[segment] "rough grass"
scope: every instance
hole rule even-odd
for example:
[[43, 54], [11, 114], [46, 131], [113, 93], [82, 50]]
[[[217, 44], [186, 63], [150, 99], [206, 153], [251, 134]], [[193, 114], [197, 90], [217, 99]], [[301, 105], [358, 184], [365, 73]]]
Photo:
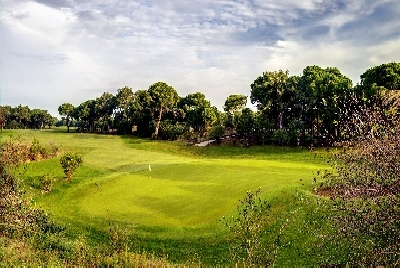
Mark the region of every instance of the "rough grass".
[[[314, 171], [328, 168], [323, 161], [314, 157], [306, 148], [280, 148], [269, 146], [244, 148], [224, 146], [203, 148], [186, 146], [179, 142], [162, 142], [123, 136], [94, 134], [66, 133], [50, 130], [40, 131], [21, 130], [3, 132], [3, 139], [9, 133], [19, 134], [30, 141], [35, 136], [43, 145], [52, 141], [61, 147], [61, 151], [72, 151], [82, 154], [84, 163], [73, 176], [73, 181], [68, 184], [63, 183], [63, 173], [58, 159], [44, 160], [27, 165], [23, 174], [25, 184], [36, 192], [35, 203], [49, 212], [53, 218], [69, 227], [70, 232], [75, 233], [85, 232], [95, 241], [104, 239], [102, 233], [108, 230], [110, 225], [124, 226], [130, 234], [135, 235], [137, 249], [167, 254], [172, 261], [181, 261], [192, 257], [197, 254], [203, 254], [202, 261], [206, 263], [214, 263], [219, 259], [222, 264], [227, 257], [226, 230], [219, 221], [224, 216], [234, 215], [238, 200], [242, 198], [248, 190], [262, 188], [263, 197], [274, 204], [271, 219], [271, 225], [279, 221], [284, 213], [288, 213], [293, 209], [288, 201], [293, 199], [299, 189], [310, 189]], [[52, 176], [55, 181], [54, 192], [44, 195], [33, 187], [42, 175]], [[282, 250], [284, 258], [294, 258], [291, 254]], [[289, 232], [295, 232], [296, 225]]]

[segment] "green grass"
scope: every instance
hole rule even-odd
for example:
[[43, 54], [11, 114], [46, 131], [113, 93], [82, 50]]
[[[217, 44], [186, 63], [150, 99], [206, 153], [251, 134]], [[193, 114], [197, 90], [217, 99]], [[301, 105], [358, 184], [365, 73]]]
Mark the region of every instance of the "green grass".
[[[224, 216], [234, 215], [239, 199], [243, 198], [247, 191], [262, 188], [262, 195], [273, 205], [271, 221], [271, 226], [276, 225], [282, 217], [293, 210], [292, 204], [297, 191], [311, 188], [315, 171], [328, 168], [323, 160], [317, 158], [305, 148], [282, 148], [270, 146], [243, 148], [226, 146], [204, 147], [191, 147], [179, 142], [167, 142], [153, 141], [126, 136], [72, 133], [65, 133], [59, 130], [34, 131], [26, 130], [3, 131], [3, 140], [10, 133], [17, 134], [28, 140], [36, 137], [43, 146], [52, 141], [59, 145], [62, 151], [72, 151], [82, 154], [85, 164], [77, 170], [70, 184], [63, 183], [63, 174], [58, 158], [31, 163], [25, 167], [23, 178], [27, 187], [32, 187], [44, 175], [52, 176], [56, 181], [53, 193], [42, 195], [39, 190], [34, 189], [36, 206], [42, 207], [58, 222], [67, 226], [71, 234], [84, 232], [95, 241], [104, 240], [104, 233], [113, 225], [124, 226], [137, 240], [136, 249], [168, 254], [170, 260], [180, 262], [197, 254], [201, 254], [203, 263], [225, 262], [227, 255], [226, 230], [219, 221]], [[288, 231], [293, 237], [302, 218], [298, 217], [299, 222]], [[282, 255], [287, 260], [296, 256], [283, 250]]]

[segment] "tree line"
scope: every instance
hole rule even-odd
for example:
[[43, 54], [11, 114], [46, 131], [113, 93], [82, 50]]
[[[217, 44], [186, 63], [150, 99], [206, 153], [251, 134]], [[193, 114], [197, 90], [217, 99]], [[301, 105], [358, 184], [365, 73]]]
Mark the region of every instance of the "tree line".
[[0, 106], [0, 124], [1, 128], [15, 129], [18, 128], [30, 128], [35, 129], [49, 127], [49, 128], [57, 123], [58, 119], [49, 114], [47, 110], [37, 109], [31, 109], [27, 106], [20, 105], [15, 107], [7, 106]]
[[[58, 111], [69, 130], [70, 125], [78, 126], [77, 131], [88, 132], [101, 132], [108, 133], [111, 129], [120, 134], [134, 134], [144, 137], [151, 137], [161, 139], [175, 139], [182, 136], [189, 138], [197, 135], [201, 137], [206, 133], [211, 137], [219, 139], [227, 134], [247, 144], [309, 145], [311, 143], [329, 143], [346, 138], [342, 125], [353, 113], [362, 107], [376, 106], [388, 101], [395, 102], [399, 87], [400, 75], [400, 63], [391, 62], [370, 68], [362, 74], [360, 84], [354, 85], [351, 79], [342, 74], [337, 67], [322, 68], [318, 66], [307, 66], [300, 75], [291, 76], [288, 71], [268, 71], [257, 77], [250, 86], [250, 102], [258, 107], [256, 111], [246, 107], [247, 103], [247, 95], [231, 95], [227, 97], [222, 111], [211, 104], [203, 93], [197, 92], [181, 97], [173, 87], [163, 82], [154, 83], [146, 90], [134, 91], [128, 86], [118, 89], [115, 95], [107, 92], [92, 100], [88, 100], [76, 106], [66, 102], [59, 106]], [[2, 108], [7, 127], [14, 125], [36, 127], [45, 125], [52, 120], [35, 108], [30, 114], [27, 107], [17, 106], [13, 111]]]

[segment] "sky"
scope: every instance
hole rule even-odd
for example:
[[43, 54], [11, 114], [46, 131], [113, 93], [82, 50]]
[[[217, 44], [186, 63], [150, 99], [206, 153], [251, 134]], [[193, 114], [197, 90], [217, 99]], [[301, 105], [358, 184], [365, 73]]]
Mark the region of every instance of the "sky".
[[59, 116], [57, 110], [62, 103], [68, 102], [76, 106], [85, 101], [101, 96], [104, 91], [116, 94], [118, 89], [129, 85], [133, 90], [148, 89], [151, 84], [161, 81], [175, 88], [181, 97], [196, 92], [203, 92], [211, 103], [221, 109], [227, 97], [232, 94], [243, 94], [250, 97], [250, 84], [265, 71], [289, 70], [290, 75], [299, 75], [306, 66], [336, 67], [356, 84], [361, 74], [371, 67], [390, 62], [400, 62], [400, 0], [351, 0], [345, 1], [325, 0], [175, 0], [171, 1], [147, 0], [126, 1], [122, 0], [1, 0], [0, 9], [0, 104], [15, 106], [22, 104], [32, 108], [46, 109], [54, 116]]

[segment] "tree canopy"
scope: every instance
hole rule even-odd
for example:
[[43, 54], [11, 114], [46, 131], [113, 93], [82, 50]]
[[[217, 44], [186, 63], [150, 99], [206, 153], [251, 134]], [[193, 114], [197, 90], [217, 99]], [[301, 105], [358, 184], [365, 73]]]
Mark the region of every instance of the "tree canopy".
[[[241, 139], [252, 141], [256, 144], [284, 144], [288, 145], [332, 142], [345, 138], [342, 125], [363, 106], [378, 106], [393, 113], [399, 111], [400, 105], [399, 83], [400, 79], [400, 64], [392, 62], [370, 68], [361, 75], [361, 84], [353, 86], [351, 79], [342, 74], [337, 67], [306, 66], [300, 75], [289, 75], [289, 71], [265, 71], [250, 84], [250, 102], [256, 105], [256, 111], [247, 107], [247, 96], [240, 94], [229, 94], [221, 110], [212, 105], [202, 92], [195, 92], [181, 97], [173, 87], [163, 82], [157, 82], [149, 86], [147, 90], [134, 90], [127, 86], [117, 89], [116, 95], [106, 92], [94, 99], [85, 101], [75, 107], [67, 102], [59, 106], [58, 111], [69, 130], [70, 125], [79, 126], [78, 130], [91, 132], [100, 131], [106, 132], [111, 129], [119, 133], [166, 139], [171, 139], [184, 135], [188, 137], [209, 132], [212, 127], [221, 126]], [[2, 106], [0, 115], [1, 125], [8, 128], [23, 127], [42, 128], [47, 125], [50, 127], [56, 119], [49, 115], [46, 110], [32, 109], [26, 106], [20, 105], [16, 107]]]

